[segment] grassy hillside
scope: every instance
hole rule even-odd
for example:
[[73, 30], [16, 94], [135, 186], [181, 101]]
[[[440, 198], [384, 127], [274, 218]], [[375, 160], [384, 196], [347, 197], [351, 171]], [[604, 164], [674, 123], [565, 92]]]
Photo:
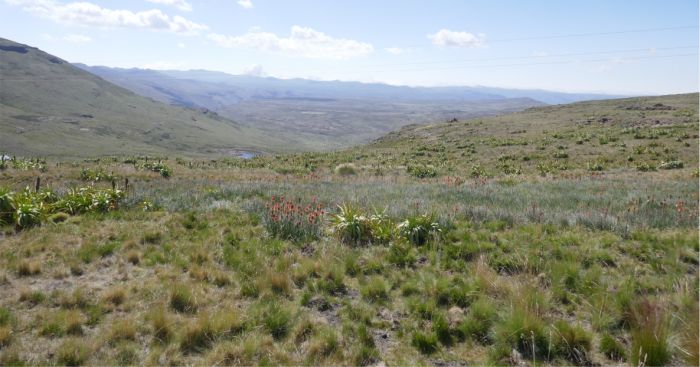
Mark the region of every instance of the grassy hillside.
[[6, 154], [54, 156], [88, 156], [114, 154], [181, 152], [186, 154], [214, 155], [235, 149], [259, 150], [278, 149], [284, 152], [285, 146], [254, 129], [238, 124], [214, 114], [170, 106], [144, 98], [75, 67], [65, 61], [34, 48], [0, 38], [0, 148]]
[[[81, 160], [17, 160], [0, 165], [0, 258], [0, 365], [200, 365], [591, 365], [698, 365], [698, 138], [697, 95], [629, 99], [541, 108], [498, 117], [407, 128], [370, 145], [341, 152], [266, 156], [247, 160], [170, 157], [124, 157]], [[31, 189], [41, 176], [39, 193]]]

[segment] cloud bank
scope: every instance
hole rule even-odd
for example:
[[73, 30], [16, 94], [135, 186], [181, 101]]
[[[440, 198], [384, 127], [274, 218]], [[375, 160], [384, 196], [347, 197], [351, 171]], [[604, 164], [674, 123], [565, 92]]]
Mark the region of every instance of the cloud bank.
[[272, 51], [312, 58], [341, 59], [347, 59], [368, 54], [373, 51], [373, 46], [368, 43], [347, 39], [335, 38], [314, 29], [295, 25], [291, 29], [290, 35], [286, 37], [281, 37], [273, 33], [254, 30], [239, 36], [230, 36], [212, 33], [208, 35], [209, 39], [221, 46], [231, 48], [245, 48]]
[[127, 10], [105, 8], [89, 2], [74, 2], [64, 3], [52, 0], [5, 0], [8, 4], [22, 7], [22, 9], [38, 16], [52, 20], [59, 23], [103, 27], [138, 28], [160, 30], [183, 34], [193, 34], [209, 28], [205, 25], [196, 23], [181, 16], [170, 16], [157, 9], [136, 12]]

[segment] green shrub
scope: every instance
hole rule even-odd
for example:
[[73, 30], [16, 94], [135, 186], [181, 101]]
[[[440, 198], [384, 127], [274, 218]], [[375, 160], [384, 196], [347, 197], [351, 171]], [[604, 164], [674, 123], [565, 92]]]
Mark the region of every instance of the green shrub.
[[657, 168], [653, 166], [648, 163], [644, 162], [640, 162], [636, 167], [636, 170], [642, 172], [655, 171], [656, 169]]
[[602, 163], [598, 162], [589, 162], [587, 165], [589, 171], [604, 171], [605, 169], [604, 165]]
[[356, 175], [357, 173], [357, 169], [354, 164], [350, 163], [346, 163], [336, 166], [334, 170], [336, 172], [335, 173], [341, 176], [347, 176]]
[[424, 165], [420, 166], [409, 165], [406, 169], [409, 174], [417, 178], [432, 178], [437, 176], [437, 172], [434, 167]]

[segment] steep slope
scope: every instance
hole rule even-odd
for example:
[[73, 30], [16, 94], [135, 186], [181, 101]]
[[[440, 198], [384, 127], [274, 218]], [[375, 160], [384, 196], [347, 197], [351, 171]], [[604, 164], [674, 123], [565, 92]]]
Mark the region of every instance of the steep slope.
[[145, 98], [84, 71], [59, 58], [32, 47], [0, 38], [0, 150], [5, 153], [31, 155], [89, 156], [111, 154], [155, 153], [218, 154], [239, 150], [266, 150], [272, 147], [286, 147], [257, 130], [233, 122], [208, 111], [200, 111], [171, 106]]

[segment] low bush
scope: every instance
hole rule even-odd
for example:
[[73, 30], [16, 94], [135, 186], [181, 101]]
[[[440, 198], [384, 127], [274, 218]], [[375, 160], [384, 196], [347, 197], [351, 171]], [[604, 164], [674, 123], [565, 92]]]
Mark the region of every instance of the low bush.
[[665, 161], [667, 162], [663, 162], [657, 167], [660, 169], [667, 170], [676, 169], [680, 169], [684, 167], [684, 163], [680, 161]]
[[437, 176], [437, 173], [436, 169], [430, 166], [424, 166], [426, 165], [419, 166], [409, 165], [406, 169], [407, 173], [417, 178], [432, 178]]
[[334, 168], [335, 173], [341, 176], [347, 176], [356, 175], [357, 173], [357, 168], [351, 163], [345, 163], [337, 166]]

